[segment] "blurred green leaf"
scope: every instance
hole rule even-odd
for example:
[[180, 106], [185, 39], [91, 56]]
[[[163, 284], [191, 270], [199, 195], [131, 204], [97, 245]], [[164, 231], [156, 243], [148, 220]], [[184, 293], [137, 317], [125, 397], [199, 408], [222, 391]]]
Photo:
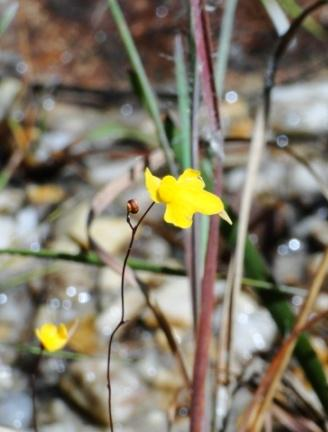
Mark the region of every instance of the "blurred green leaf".
[[113, 122], [107, 122], [100, 125], [88, 133], [87, 139], [96, 141], [105, 139], [109, 138], [114, 139], [130, 139], [139, 141], [144, 142], [148, 144], [152, 142], [152, 137], [142, 132], [135, 127], [131, 127], [123, 125], [119, 123]]
[[[315, 18], [311, 17], [307, 17], [302, 26], [310, 33], [317, 38], [321, 40], [327, 38], [327, 32]], [[289, 17], [294, 18], [302, 13], [303, 9], [296, 0], [279, 0], [279, 3], [285, 11]]]

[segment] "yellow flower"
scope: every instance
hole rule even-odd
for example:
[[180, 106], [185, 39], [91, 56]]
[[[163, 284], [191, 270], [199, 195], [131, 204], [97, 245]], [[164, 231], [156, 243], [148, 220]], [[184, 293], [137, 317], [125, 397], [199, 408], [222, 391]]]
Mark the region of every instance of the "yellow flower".
[[66, 326], [63, 324], [56, 325], [51, 323], [45, 323], [40, 327], [35, 329], [35, 333], [41, 344], [44, 349], [50, 352], [53, 352], [62, 349], [68, 341], [69, 335]]
[[224, 205], [219, 197], [209, 192], [204, 190], [205, 185], [199, 171], [188, 168], [176, 179], [172, 176], [168, 175], [161, 179], [153, 175], [147, 167], [145, 173], [145, 184], [152, 200], [157, 203], [161, 203], [166, 205], [166, 210], [164, 216], [165, 221], [181, 228], [189, 228], [192, 224], [192, 216], [197, 212], [207, 215], [218, 214], [229, 223], [233, 223], [224, 209]]

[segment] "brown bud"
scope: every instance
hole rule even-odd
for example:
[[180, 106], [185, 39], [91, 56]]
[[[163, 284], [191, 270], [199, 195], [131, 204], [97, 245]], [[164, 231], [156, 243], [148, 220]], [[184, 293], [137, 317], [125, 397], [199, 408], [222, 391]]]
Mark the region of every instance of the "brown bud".
[[138, 213], [139, 209], [139, 205], [137, 201], [134, 199], [129, 199], [127, 203], [127, 211], [130, 213], [134, 214]]

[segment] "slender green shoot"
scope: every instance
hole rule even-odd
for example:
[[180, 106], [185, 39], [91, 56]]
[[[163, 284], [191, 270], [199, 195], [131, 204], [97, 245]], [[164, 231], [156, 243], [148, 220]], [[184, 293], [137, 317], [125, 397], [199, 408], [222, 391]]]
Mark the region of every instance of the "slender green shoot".
[[190, 143], [191, 139], [190, 134], [190, 105], [188, 83], [188, 78], [184, 58], [183, 46], [181, 36], [177, 35], [175, 39], [175, 67], [177, 90], [179, 119], [180, 129], [178, 146], [174, 149], [177, 159], [180, 163], [183, 169], [185, 169], [191, 166], [191, 158]]
[[115, 0], [107, 0], [109, 8], [116, 24], [131, 64], [137, 78], [139, 82], [140, 88], [143, 94], [143, 98], [146, 104], [148, 110], [155, 124], [159, 140], [163, 150], [170, 170], [172, 174], [176, 175], [177, 171], [173, 156], [163, 125], [157, 100], [147, 76], [137, 49], [121, 9], [117, 1]]
[[218, 51], [217, 49], [215, 68], [215, 76], [216, 88], [218, 96], [222, 97], [224, 90], [224, 85], [227, 67], [229, 56], [231, 40], [233, 30], [233, 26], [236, 8], [238, 0], [229, 0], [225, 2], [224, 11], [221, 30], [219, 34]]

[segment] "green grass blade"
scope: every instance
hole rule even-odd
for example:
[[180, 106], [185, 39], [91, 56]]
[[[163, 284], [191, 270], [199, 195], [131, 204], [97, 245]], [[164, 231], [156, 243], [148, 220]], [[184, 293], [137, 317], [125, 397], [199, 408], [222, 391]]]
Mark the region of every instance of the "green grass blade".
[[[325, 39], [327, 36], [327, 32], [318, 22], [315, 18], [311, 17], [307, 17], [303, 24], [302, 24], [305, 29], [310, 33], [317, 38], [321, 40]], [[303, 9], [296, 0], [279, 0], [280, 5], [285, 11], [290, 18], [295, 18], [302, 13]]]
[[180, 123], [178, 144], [174, 149], [176, 155], [183, 169], [185, 169], [191, 166], [191, 151], [190, 122], [190, 105], [188, 83], [188, 78], [185, 65], [183, 48], [181, 36], [176, 36], [175, 43], [175, 68], [178, 102], [179, 123]]
[[87, 134], [87, 139], [94, 141], [102, 140], [107, 138], [116, 139], [130, 139], [140, 141], [146, 144], [150, 144], [152, 140], [152, 137], [142, 132], [135, 127], [131, 127], [121, 124], [117, 122], [107, 122], [98, 126], [92, 130]]
[[153, 91], [145, 71], [138, 52], [121, 9], [117, 1], [115, 0], [107, 0], [109, 8], [116, 24], [131, 64], [139, 83], [143, 96], [145, 102], [149, 112], [155, 124], [159, 140], [166, 157], [169, 168], [172, 174], [176, 174], [176, 168], [173, 157], [163, 125], [156, 97]]
[[223, 17], [221, 30], [219, 36], [219, 40], [215, 66], [215, 76], [216, 88], [218, 96], [221, 97], [224, 91], [224, 84], [226, 72], [229, 56], [230, 46], [236, 7], [238, 0], [230, 0], [225, 2], [225, 5]]

